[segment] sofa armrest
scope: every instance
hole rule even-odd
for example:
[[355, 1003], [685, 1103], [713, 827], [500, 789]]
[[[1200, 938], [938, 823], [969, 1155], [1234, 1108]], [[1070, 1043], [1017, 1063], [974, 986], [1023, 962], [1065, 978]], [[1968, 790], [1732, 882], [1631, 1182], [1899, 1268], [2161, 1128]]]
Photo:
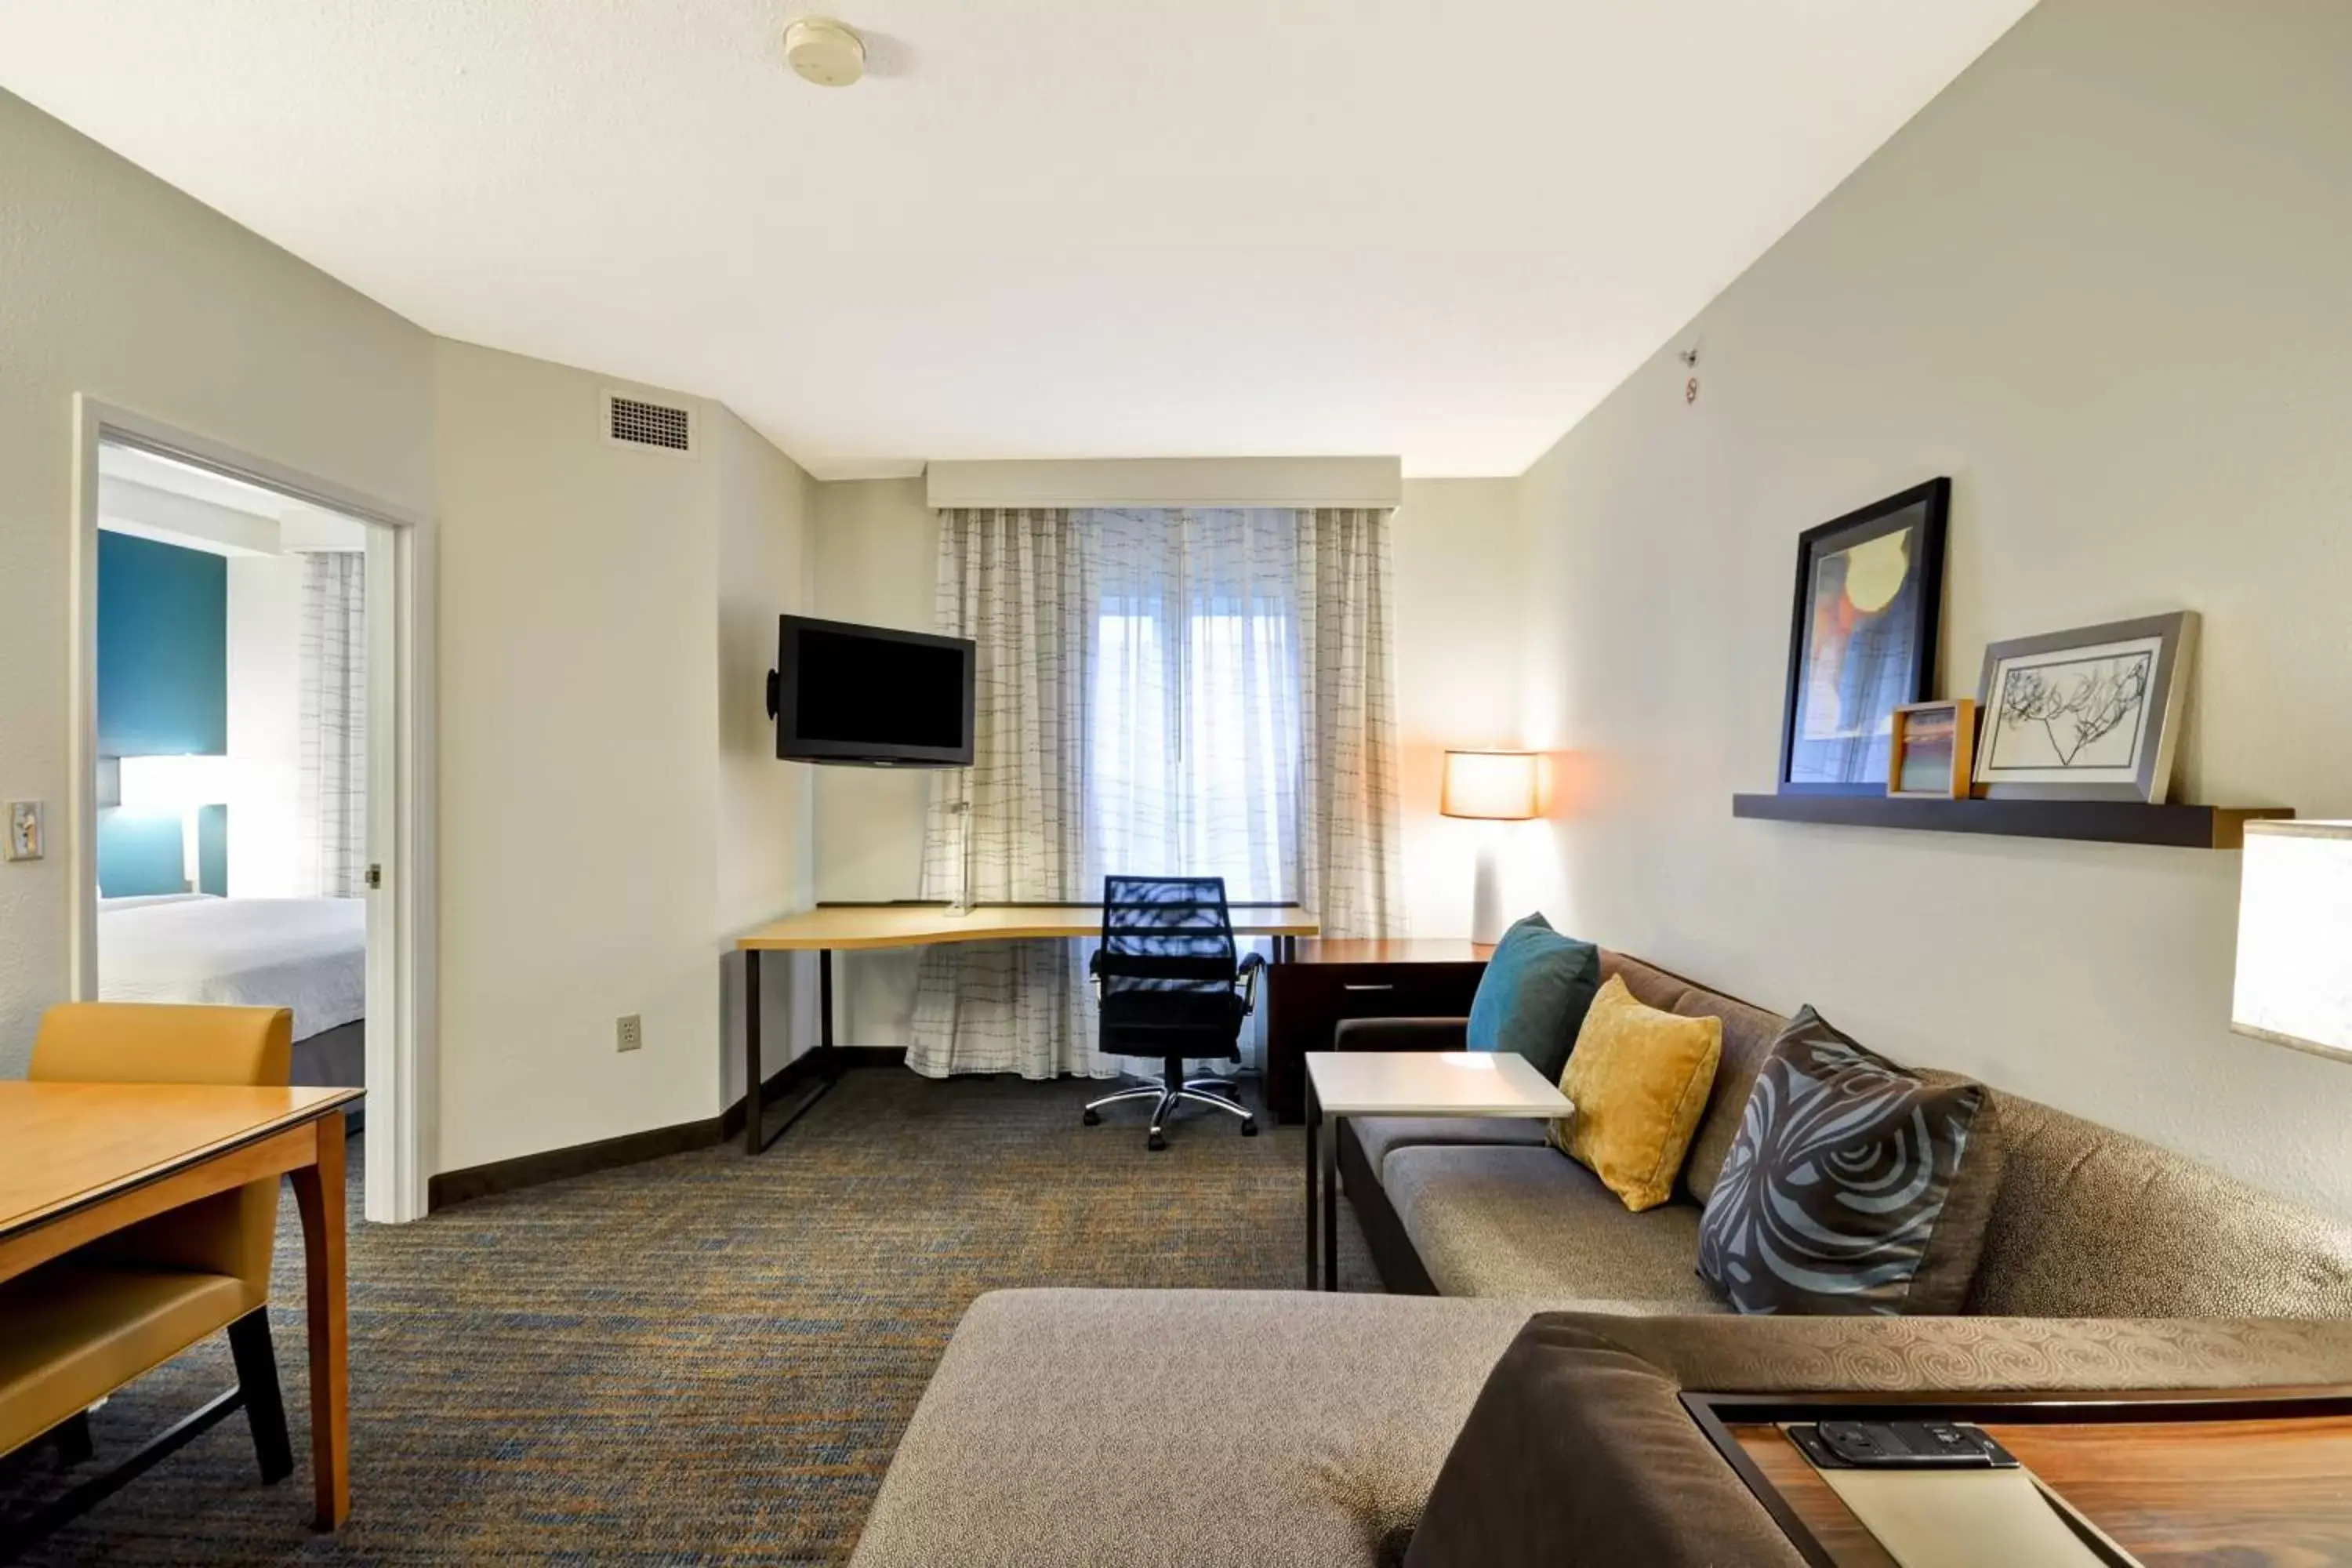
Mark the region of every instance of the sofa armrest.
[[1336, 1026], [1333, 1048], [1338, 1051], [1412, 1051], [1461, 1050], [1465, 1047], [1467, 1019], [1460, 1017], [1412, 1017], [1405, 1018], [1362, 1018], [1343, 1020]]

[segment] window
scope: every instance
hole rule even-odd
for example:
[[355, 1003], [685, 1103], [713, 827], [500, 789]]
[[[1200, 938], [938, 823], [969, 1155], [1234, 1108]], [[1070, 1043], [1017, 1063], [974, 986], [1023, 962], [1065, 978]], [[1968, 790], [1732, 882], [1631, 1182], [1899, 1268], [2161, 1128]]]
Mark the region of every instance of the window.
[[1087, 727], [1087, 852], [1092, 873], [1222, 875], [1234, 902], [1284, 901], [1297, 897], [1297, 809], [1302, 744], [1296, 585], [1297, 526], [1292, 513], [1102, 513], [1104, 572], [1097, 593]]

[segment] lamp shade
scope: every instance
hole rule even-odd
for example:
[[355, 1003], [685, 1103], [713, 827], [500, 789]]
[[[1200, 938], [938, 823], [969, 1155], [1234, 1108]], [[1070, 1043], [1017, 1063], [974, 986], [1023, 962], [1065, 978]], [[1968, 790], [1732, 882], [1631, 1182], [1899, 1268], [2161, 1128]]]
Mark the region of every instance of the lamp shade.
[[1538, 816], [1538, 754], [1530, 752], [1468, 750], [1446, 751], [1441, 801], [1441, 815], [1454, 817], [1501, 820], [1526, 820]]
[[2352, 822], [2255, 821], [2246, 825], [2231, 1026], [2234, 1032], [2327, 1055], [2352, 1058]]

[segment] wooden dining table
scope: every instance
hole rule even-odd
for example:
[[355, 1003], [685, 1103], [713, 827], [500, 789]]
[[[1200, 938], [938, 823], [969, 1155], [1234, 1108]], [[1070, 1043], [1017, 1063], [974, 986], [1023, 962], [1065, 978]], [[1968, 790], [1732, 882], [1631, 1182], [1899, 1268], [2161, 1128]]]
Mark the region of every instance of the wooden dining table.
[[0, 1080], [0, 1283], [115, 1231], [180, 1206], [259, 1180], [290, 1176], [303, 1232], [316, 1525], [337, 1529], [350, 1515], [345, 1236], [345, 1109], [363, 1095], [358, 1089]]

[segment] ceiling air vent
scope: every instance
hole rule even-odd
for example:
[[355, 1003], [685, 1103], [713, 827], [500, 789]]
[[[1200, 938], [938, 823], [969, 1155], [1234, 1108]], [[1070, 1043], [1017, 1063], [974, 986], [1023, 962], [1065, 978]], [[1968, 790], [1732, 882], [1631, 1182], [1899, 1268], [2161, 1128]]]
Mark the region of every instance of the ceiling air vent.
[[660, 403], [608, 390], [604, 395], [604, 439], [613, 444], [691, 456], [694, 451], [694, 422], [691, 408]]

